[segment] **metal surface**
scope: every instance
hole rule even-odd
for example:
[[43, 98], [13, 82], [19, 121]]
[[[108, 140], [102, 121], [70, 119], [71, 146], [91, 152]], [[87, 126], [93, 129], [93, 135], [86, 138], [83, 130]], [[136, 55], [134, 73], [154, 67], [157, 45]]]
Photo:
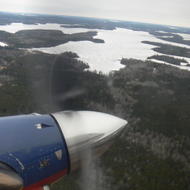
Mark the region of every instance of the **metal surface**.
[[21, 190], [23, 187], [23, 181], [21, 177], [17, 174], [12, 169], [5, 165], [1, 163], [0, 164], [0, 190]]
[[44, 189], [49, 189], [46, 185], [56, 181], [63, 176], [67, 174], [69, 169], [72, 171], [80, 167], [80, 162], [86, 159], [86, 151], [89, 150], [93, 152], [93, 158], [102, 154], [108, 149], [113, 140], [122, 130], [127, 123], [126, 121], [117, 117], [103, 113], [86, 111], [66, 111], [47, 115], [43, 115], [35, 114], [5, 117], [0, 118], [0, 190], [20, 190], [23, 186], [23, 190]]
[[43, 187], [43, 190], [50, 190], [50, 187], [47, 185]]
[[95, 156], [99, 155], [103, 153], [108, 149], [114, 138], [116, 136], [120, 133], [127, 123], [127, 121], [111, 115], [103, 113], [88, 111], [63, 111], [65, 112], [60, 112], [52, 114], [58, 123], [65, 138], [70, 158], [71, 167], [71, 171], [77, 169], [80, 165], [79, 163], [83, 157], [81, 157], [86, 150], [90, 149]]
[[[49, 115], [36, 115], [32, 114], [30, 115], [26, 115], [6, 117], [0, 117], [0, 162], [5, 163], [15, 170], [22, 178], [24, 183], [24, 188], [44, 180], [45, 179], [51, 179], [50, 177], [56, 174], [68, 169], [69, 165], [68, 153], [65, 142], [58, 126], [54, 119]], [[46, 180], [44, 183], [46, 186]]]

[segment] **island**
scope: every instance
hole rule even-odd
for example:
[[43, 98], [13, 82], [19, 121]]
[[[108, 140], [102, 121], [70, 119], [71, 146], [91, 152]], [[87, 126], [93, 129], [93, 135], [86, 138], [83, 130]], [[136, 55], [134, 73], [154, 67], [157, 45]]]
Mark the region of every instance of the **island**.
[[66, 34], [65, 35], [62, 31], [56, 30], [22, 30], [15, 33], [9, 33], [4, 31], [0, 31], [0, 41], [1, 41], [7, 44], [11, 47], [24, 48], [31, 48], [50, 47], [55, 46], [66, 43], [70, 41], [91, 41], [97, 43], [104, 43], [104, 40], [94, 38], [97, 34], [97, 32], [93, 31], [86, 32], [82, 33]]
[[[90, 177], [94, 177], [96, 187], [92, 186], [91, 189], [136, 190], [179, 190], [190, 189], [189, 177], [190, 159], [190, 115], [190, 72], [169, 65], [157, 63], [149, 59], [155, 59], [169, 62], [176, 65], [186, 63], [186, 59], [190, 57], [190, 49], [156, 42], [143, 41], [143, 43], [152, 45], [155, 52], [162, 55], [155, 55], [144, 61], [136, 59], [128, 59], [124, 57], [119, 61], [124, 67], [117, 71], [113, 71], [108, 74], [90, 71], [88, 64], [80, 60], [79, 55], [71, 51], [58, 54], [49, 54], [38, 51], [30, 51], [26, 48], [55, 46], [70, 41], [82, 41], [86, 40], [103, 44], [103, 40], [95, 38], [96, 32], [87, 32], [75, 34], [65, 34], [57, 30], [22, 30], [13, 34], [0, 30], [0, 41], [7, 43], [8, 47], [0, 47], [0, 116], [34, 113], [50, 113], [65, 110], [91, 110], [109, 113], [128, 120], [128, 124], [121, 136], [115, 140], [110, 149], [101, 159], [93, 162], [89, 171], [91, 175], [86, 176], [87, 182], [92, 181]], [[0, 24], [3, 25], [15, 22], [28, 24], [51, 23], [68, 24], [77, 27], [99, 28], [108, 30], [112, 30], [118, 27], [139, 31], [153, 32], [161, 30], [167, 32], [173, 39], [173, 33], [190, 33], [190, 29], [132, 22], [120, 21], [116, 22], [105, 19], [95, 19], [75, 17], [40, 15], [27, 15], [4, 13], [0, 13]], [[83, 181], [81, 177], [83, 173], [79, 171], [54, 184], [50, 187], [54, 190], [79, 190]], [[170, 58], [171, 55], [180, 56], [185, 58]]]

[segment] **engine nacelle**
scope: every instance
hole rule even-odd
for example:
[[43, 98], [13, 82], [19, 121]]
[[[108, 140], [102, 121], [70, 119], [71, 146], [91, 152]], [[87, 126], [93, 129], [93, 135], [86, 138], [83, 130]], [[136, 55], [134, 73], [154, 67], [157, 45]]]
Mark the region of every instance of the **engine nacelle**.
[[6, 117], [0, 118], [0, 190], [13, 189], [13, 190], [22, 189], [26, 190], [39, 189], [54, 182], [63, 176], [78, 168], [80, 164], [81, 154], [90, 147], [97, 156], [101, 155], [108, 147], [112, 141], [113, 137], [117, 135], [123, 128], [128, 123], [124, 120], [114, 116], [97, 112], [83, 111], [71, 112], [73, 111], [65, 111], [47, 115], [34, 114]]

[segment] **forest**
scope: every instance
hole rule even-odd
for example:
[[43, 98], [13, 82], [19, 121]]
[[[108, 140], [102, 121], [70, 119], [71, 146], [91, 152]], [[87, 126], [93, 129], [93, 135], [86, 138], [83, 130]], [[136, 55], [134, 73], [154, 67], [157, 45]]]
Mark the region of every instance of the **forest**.
[[15, 33], [9, 33], [4, 31], [0, 31], [0, 41], [5, 43], [9, 45], [9, 47], [24, 48], [30, 48], [49, 47], [55, 46], [66, 43], [70, 41], [90, 41], [96, 43], [104, 43], [104, 40], [100, 39], [94, 38], [97, 34], [97, 32], [92, 31], [80, 33], [70, 34], [65, 34], [61, 31], [57, 30], [21, 30]]
[[[122, 59], [121, 63], [126, 66], [118, 71], [111, 72], [108, 76], [95, 71], [93, 72], [88, 70], [88, 65], [79, 60], [77, 54], [71, 52], [67, 52], [59, 55], [53, 55], [37, 52], [30, 53], [28, 51], [5, 47], [0, 49], [0, 115], [3, 116], [36, 112], [41, 113], [49, 113], [62, 110], [94, 110], [113, 114], [128, 120], [129, 123], [124, 132], [115, 142], [110, 149], [100, 160], [94, 161], [101, 169], [100, 174], [95, 167], [91, 172], [95, 172], [95, 179], [88, 179], [91, 183], [89, 189], [142, 190], [157, 190], [164, 189], [179, 190], [190, 189], [189, 181], [190, 155], [189, 149], [190, 145], [190, 119], [189, 115], [190, 111], [190, 72], [173, 67], [148, 61], [144, 61], [133, 59]], [[72, 189], [70, 190], [83, 189], [80, 171], [65, 178], [51, 187], [57, 190]]]

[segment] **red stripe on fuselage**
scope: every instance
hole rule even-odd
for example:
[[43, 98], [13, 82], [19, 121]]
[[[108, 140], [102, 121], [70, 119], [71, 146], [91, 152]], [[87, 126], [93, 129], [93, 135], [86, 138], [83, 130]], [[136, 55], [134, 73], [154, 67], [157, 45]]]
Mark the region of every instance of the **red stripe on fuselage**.
[[43, 186], [49, 184], [50, 184], [56, 181], [60, 178], [67, 174], [68, 170], [66, 169], [62, 171], [53, 175], [54, 176], [51, 176], [40, 181], [35, 184], [33, 184], [24, 188], [23, 190], [43, 190]]

